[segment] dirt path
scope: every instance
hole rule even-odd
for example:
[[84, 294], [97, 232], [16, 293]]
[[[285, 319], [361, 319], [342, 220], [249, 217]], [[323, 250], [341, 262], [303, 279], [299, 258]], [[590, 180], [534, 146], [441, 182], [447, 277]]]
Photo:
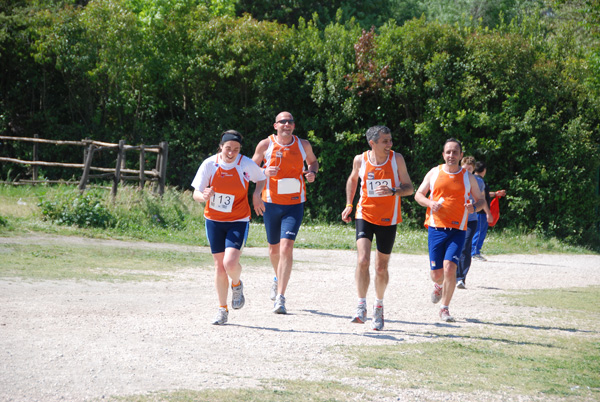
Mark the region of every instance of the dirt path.
[[[271, 314], [272, 303], [268, 297], [272, 274], [271, 266], [245, 268], [243, 274], [247, 302], [244, 309], [230, 312], [228, 325], [219, 327], [208, 324], [215, 312], [216, 301], [211, 270], [190, 269], [177, 272], [175, 279], [153, 282], [117, 283], [82, 281], [34, 281], [0, 278], [0, 401], [80, 401], [119, 395], [143, 394], [154, 391], [184, 389], [196, 390], [226, 387], [254, 387], [273, 379], [320, 380], [330, 378], [341, 382], [340, 371], [355, 363], [338, 352], [338, 347], [354, 345], [392, 345], [404, 342], [422, 342], [432, 339], [431, 331], [457, 333], [466, 329], [507, 321], [517, 307], [498, 303], [496, 295], [511, 289], [533, 289], [600, 285], [600, 256], [564, 255], [493, 255], [488, 262], [474, 262], [468, 280], [468, 290], [457, 290], [451, 308], [457, 323], [443, 325], [437, 317], [437, 308], [429, 300], [431, 288], [426, 255], [393, 254], [391, 262], [390, 281], [385, 300], [385, 331], [372, 332], [367, 325], [350, 324], [349, 320], [355, 305], [354, 273], [355, 253], [351, 251], [325, 251], [296, 249], [296, 261], [287, 294], [288, 316]], [[117, 246], [209, 252], [204, 248], [66, 237], [37, 236], [25, 238], [0, 238], [0, 245], [18, 242], [38, 244], [89, 243]], [[395, 398], [378, 400], [440, 400], [439, 395], [421, 390], [395, 390]], [[445, 395], [445, 400], [482, 400], [482, 395]], [[246, 248], [243, 255], [267, 256], [265, 248]], [[367, 302], [372, 305], [374, 294], [371, 288]], [[519, 307], [520, 316], [527, 310]]]

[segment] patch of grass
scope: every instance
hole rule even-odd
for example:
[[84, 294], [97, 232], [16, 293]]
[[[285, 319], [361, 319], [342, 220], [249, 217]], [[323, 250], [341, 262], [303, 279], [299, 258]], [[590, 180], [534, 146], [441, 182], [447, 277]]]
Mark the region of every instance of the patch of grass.
[[277, 381], [267, 388], [244, 389], [238, 388], [198, 391], [185, 390], [173, 392], [159, 392], [145, 395], [114, 397], [107, 399], [111, 401], [146, 402], [157, 402], [161, 401], [178, 402], [225, 402], [234, 401], [257, 402], [295, 402], [300, 401], [323, 402], [344, 402], [358, 397], [364, 393], [337, 382], [329, 381], [316, 382], [304, 381]]
[[571, 253], [582, 254], [590, 254], [594, 253], [590, 249], [583, 247], [571, 245], [554, 238], [547, 237], [517, 229], [506, 229], [499, 231], [493, 228], [490, 228], [485, 240], [482, 252], [486, 254], [537, 254], [541, 253], [548, 254]]
[[544, 310], [539, 313], [544, 319], [548, 320], [548, 311], [550, 311], [555, 322], [568, 323], [578, 320], [587, 325], [588, 321], [600, 322], [600, 312], [598, 306], [600, 306], [600, 287], [591, 286], [584, 288], [568, 288], [536, 290], [523, 290], [513, 291], [507, 294], [502, 295], [501, 297], [514, 305], [518, 305], [532, 307], [542, 307]]
[[153, 280], [164, 279], [169, 273], [182, 269], [213, 269], [212, 255], [203, 253], [182, 252], [159, 250], [146, 250], [131, 248], [113, 248], [105, 246], [49, 245], [26, 245], [10, 244], [0, 244], [0, 255], [2, 259], [0, 266], [0, 277], [15, 277], [40, 280], [45, 279], [53, 280], [66, 279], [109, 281], [122, 280]]
[[[5, 236], [22, 234], [30, 231], [66, 235], [74, 235], [98, 238], [110, 238], [126, 240], [138, 239], [153, 242], [207, 246], [202, 205], [194, 202], [190, 191], [179, 192], [170, 187], [161, 198], [148, 190], [140, 191], [135, 187], [121, 186], [114, 200], [105, 189], [94, 189], [93, 193], [103, 201], [102, 205], [110, 215], [107, 220], [110, 224], [105, 228], [82, 227], [85, 223], [79, 226], [70, 226], [44, 221], [42, 211], [37, 205], [64, 205], [76, 198], [79, 193], [75, 186], [14, 186], [0, 185], [0, 214], [7, 223], [0, 226], [0, 235]], [[517, 230], [498, 231], [492, 228], [488, 233], [483, 251], [488, 254], [504, 254], [567, 253], [590, 254], [590, 249], [572, 246], [557, 240]], [[295, 244], [300, 248], [331, 249], [356, 249], [354, 224], [333, 223], [327, 224], [304, 221]], [[427, 254], [427, 231], [421, 227], [415, 229], [407, 224], [399, 224], [393, 252], [412, 254]], [[267, 245], [264, 225], [256, 218], [251, 225], [247, 245], [251, 247], [263, 247]], [[69, 210], [67, 215], [61, 222], [80, 222], [76, 218], [97, 215], [95, 210]]]
[[537, 307], [545, 307], [562, 310], [587, 312], [595, 315], [600, 314], [600, 288], [596, 286], [591, 286], [584, 288], [568, 288], [519, 291], [515, 291], [501, 296], [512, 301], [518, 305]]
[[[347, 225], [335, 225], [303, 224], [300, 229], [294, 246], [300, 248], [323, 249], [356, 249], [355, 231], [354, 227]], [[260, 230], [265, 231], [264, 227], [262, 224]]]
[[[544, 338], [545, 345], [526, 341], [520, 336], [511, 338], [489, 340], [470, 338], [458, 341], [450, 340], [393, 346], [370, 347], [367, 351], [362, 348], [352, 348], [350, 353], [357, 357], [358, 367], [383, 370], [377, 376], [389, 376], [388, 380], [403, 388], [425, 387], [441, 391], [471, 392], [475, 391], [504, 392], [519, 394], [542, 394], [565, 396], [600, 396], [600, 380], [597, 374], [600, 369], [600, 342], [584, 339], [574, 339], [556, 336]], [[406, 374], [402, 377], [387, 374], [386, 370], [401, 372]]]
[[370, 347], [352, 347], [345, 352], [348, 356], [356, 358], [357, 366], [364, 371], [356, 375], [370, 376], [375, 369], [378, 377], [385, 377], [387, 381], [397, 387], [406, 388], [412, 387], [439, 390], [467, 392], [480, 391], [499, 392], [518, 395], [542, 395], [579, 400], [599, 400], [600, 392], [600, 342], [598, 335], [600, 327], [600, 304], [598, 300], [599, 288], [543, 290], [521, 294], [510, 294], [510, 299], [522, 305], [554, 308], [543, 318], [551, 320], [576, 311], [583, 311], [596, 317], [592, 320], [579, 321], [567, 335], [552, 328], [505, 324], [511, 328], [500, 337], [496, 331], [492, 337], [481, 333], [433, 334], [438, 340], [420, 343]]

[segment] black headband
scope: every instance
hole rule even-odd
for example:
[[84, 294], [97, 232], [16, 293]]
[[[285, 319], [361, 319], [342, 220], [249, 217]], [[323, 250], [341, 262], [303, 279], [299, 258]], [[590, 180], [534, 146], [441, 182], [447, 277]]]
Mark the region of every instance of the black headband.
[[242, 142], [242, 138], [240, 134], [236, 133], [228, 132], [223, 133], [221, 143], [222, 144], [223, 144], [228, 141], [236, 141], [241, 144]]

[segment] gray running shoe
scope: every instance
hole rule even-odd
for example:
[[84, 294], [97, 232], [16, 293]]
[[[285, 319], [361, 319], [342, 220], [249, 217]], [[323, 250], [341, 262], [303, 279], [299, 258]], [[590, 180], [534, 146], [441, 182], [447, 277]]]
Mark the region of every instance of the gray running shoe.
[[214, 319], [212, 323], [214, 325], [221, 325], [225, 324], [228, 320], [228, 311], [224, 308], [219, 308], [217, 314]]
[[455, 319], [450, 315], [449, 310], [448, 308], [441, 308], [439, 314], [442, 321], [449, 322], [455, 322]]
[[487, 259], [480, 254], [477, 254], [472, 256], [472, 259], [480, 261], [487, 261]]
[[287, 314], [287, 311], [285, 305], [285, 296], [281, 295], [278, 295], [275, 301], [274, 306], [273, 313], [278, 314]]
[[270, 294], [270, 299], [274, 301], [276, 300], [278, 289], [278, 284], [277, 280], [274, 280], [271, 287]]
[[357, 307], [355, 316], [354, 317], [351, 321], [353, 323], [358, 323], [362, 324], [366, 322], [367, 317], [367, 313], [366, 304], [362, 303], [359, 303]]
[[459, 280], [457, 283], [456, 287], [460, 289], [466, 289], [466, 286], [463, 280]]
[[442, 287], [436, 284], [434, 284], [434, 289], [431, 295], [431, 299], [432, 303], [436, 304], [437, 303], [441, 300], [442, 296]]
[[375, 306], [373, 310], [372, 327], [373, 330], [377, 330], [378, 331], [383, 329], [384, 325], [384, 323], [383, 306]]
[[241, 280], [239, 286], [235, 287], [232, 286], [232, 308], [235, 309], [240, 309], [244, 306], [245, 302], [245, 298], [243, 292], [243, 284]]

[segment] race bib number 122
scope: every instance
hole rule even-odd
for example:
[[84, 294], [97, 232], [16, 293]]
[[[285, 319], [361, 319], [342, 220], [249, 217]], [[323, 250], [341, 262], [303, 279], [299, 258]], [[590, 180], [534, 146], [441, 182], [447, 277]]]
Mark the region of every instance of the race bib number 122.
[[376, 180], [367, 180], [366, 187], [367, 185], [367, 195], [370, 197], [380, 197], [385, 195], [380, 195], [376, 194], [375, 189], [380, 186], [383, 185], [387, 186], [391, 188], [392, 188], [392, 186], [391, 179], [380, 179]]

